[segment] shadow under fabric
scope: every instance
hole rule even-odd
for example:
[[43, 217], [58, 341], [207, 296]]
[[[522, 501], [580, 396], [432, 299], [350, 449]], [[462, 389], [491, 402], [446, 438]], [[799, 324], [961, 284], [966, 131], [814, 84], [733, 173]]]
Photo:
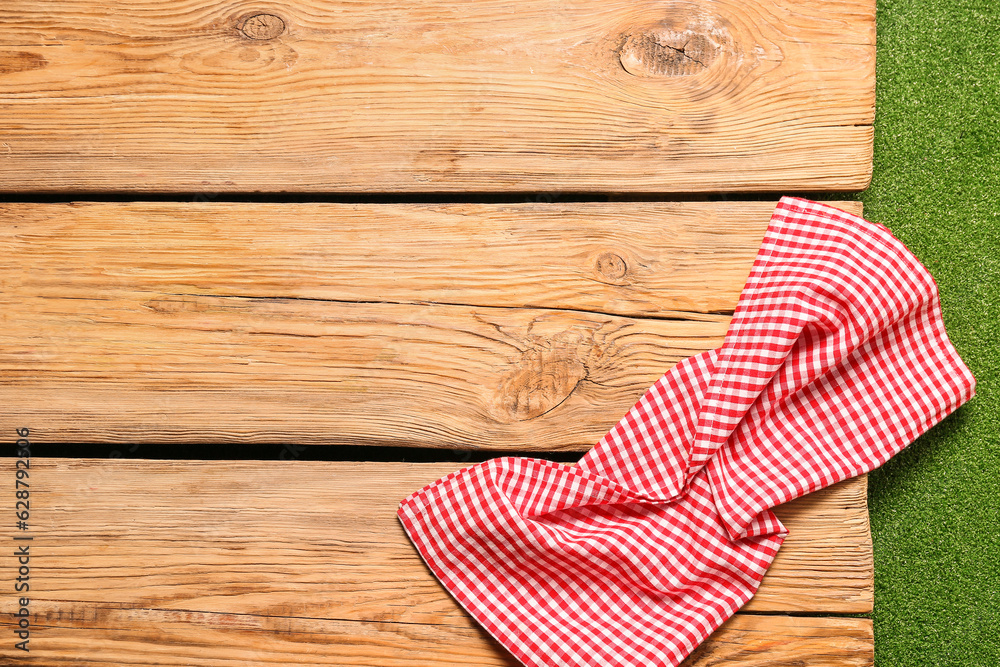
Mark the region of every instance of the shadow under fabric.
[[936, 285], [927, 270], [885, 227], [825, 204], [795, 197], [782, 197], [775, 209], [721, 347], [684, 360], [659, 379], [609, 433], [574, 466], [520, 456], [496, 458], [456, 471], [411, 494], [399, 504], [398, 518], [426, 564], [457, 601], [517, 659], [529, 667], [676, 665], [753, 596], [788, 532], [769, 508], [876, 468], [974, 395], [975, 381], [945, 334]]

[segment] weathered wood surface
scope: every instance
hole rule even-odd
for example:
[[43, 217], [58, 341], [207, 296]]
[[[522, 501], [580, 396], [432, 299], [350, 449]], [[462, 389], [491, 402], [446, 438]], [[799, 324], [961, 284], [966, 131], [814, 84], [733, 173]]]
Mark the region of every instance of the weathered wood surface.
[[5, 1], [0, 12], [0, 190], [175, 191], [632, 191], [665, 192], [858, 190], [867, 186], [871, 174], [874, 114], [875, 0], [533, 0], [508, 2], [291, 0], [279, 3], [127, 0], [109, 8], [98, 0]]
[[[31, 658], [38, 664], [138, 664], [221, 665], [236, 664], [445, 665], [450, 664], [517, 665], [456, 603], [428, 571], [395, 518], [396, 505], [405, 495], [462, 466], [455, 463], [418, 464], [297, 461], [177, 461], [34, 458], [31, 464], [31, 515], [27, 532], [4, 527], [4, 543], [13, 544], [13, 533], [31, 536]], [[743, 665], [774, 664], [845, 665], [871, 665], [871, 621], [858, 618], [788, 617], [780, 612], [869, 612], [872, 604], [871, 542], [868, 527], [864, 477], [844, 482], [777, 509], [790, 534], [756, 597], [744, 609], [768, 614], [739, 614], [702, 646], [690, 664], [708, 666], [731, 660]], [[15, 596], [0, 596], [0, 624], [10, 627]], [[0, 560], [8, 581], [13, 581], [16, 565], [13, 547]], [[0, 644], [0, 656], [15, 656], [10, 641]], [[13, 459], [4, 459], [4, 469], [13, 472]]]
[[599, 440], [657, 378], [680, 359], [720, 345], [774, 205], [769, 202], [614, 203], [482, 205], [187, 204], [166, 203], [2, 204], [0, 214], [0, 427], [30, 427], [39, 442], [293, 442], [305, 444], [369, 444], [537, 450], [585, 450]]

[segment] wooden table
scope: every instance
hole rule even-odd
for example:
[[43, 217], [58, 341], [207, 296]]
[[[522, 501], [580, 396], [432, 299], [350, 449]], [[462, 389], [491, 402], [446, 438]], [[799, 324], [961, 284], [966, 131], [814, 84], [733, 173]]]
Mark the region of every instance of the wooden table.
[[[22, 428], [33, 445], [172, 446], [259, 443], [418, 447], [532, 454], [583, 454], [674, 362], [720, 344], [778, 194], [854, 191], [870, 182], [874, 99], [874, 3], [868, 0], [630, 1], [422, 2], [299, 0], [230, 3], [125, 1], [112, 8], [90, 0], [9, 1], [0, 11], [0, 201], [0, 429], [11, 446]], [[295, 456], [263, 461], [31, 457], [28, 529], [14, 523], [15, 456], [4, 460], [11, 508], [4, 530], [1, 663], [54, 665], [517, 665], [448, 595], [425, 567], [394, 517], [399, 499], [463, 464], [295, 460]], [[757, 596], [692, 655], [687, 665], [872, 665], [872, 554], [863, 477], [789, 503], [779, 511], [791, 533]], [[16, 549], [30, 546], [29, 652], [17, 650]], [[860, 203], [835, 203], [860, 214]]]

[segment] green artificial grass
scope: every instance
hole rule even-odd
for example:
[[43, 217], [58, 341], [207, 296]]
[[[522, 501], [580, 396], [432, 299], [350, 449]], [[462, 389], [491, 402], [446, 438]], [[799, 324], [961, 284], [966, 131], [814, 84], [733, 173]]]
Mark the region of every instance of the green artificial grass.
[[1000, 665], [1000, 426], [1000, 177], [997, 166], [1000, 143], [1000, 7], [995, 0], [878, 0], [874, 172], [871, 187], [860, 195], [867, 219], [884, 224], [922, 260], [938, 282], [948, 334], [977, 379], [977, 396], [870, 476], [870, 508], [875, 560], [875, 605], [873, 613], [877, 667], [920, 665]]

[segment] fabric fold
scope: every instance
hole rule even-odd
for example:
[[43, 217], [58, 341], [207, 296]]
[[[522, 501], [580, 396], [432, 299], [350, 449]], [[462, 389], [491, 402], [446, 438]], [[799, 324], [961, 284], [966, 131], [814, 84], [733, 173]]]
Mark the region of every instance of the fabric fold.
[[424, 561], [455, 599], [522, 663], [531, 667], [601, 665], [675, 665], [753, 596], [787, 533], [770, 509], [789, 500], [874, 469], [974, 395], [975, 380], [945, 335], [936, 285], [927, 270], [886, 228], [822, 203], [785, 196], [777, 204], [741, 295], [722, 347], [687, 358], [665, 373], [574, 467], [533, 458], [501, 457], [463, 468], [411, 494], [400, 503], [398, 518]]
[[877, 467], [972, 396], [976, 382], [945, 334], [936, 284], [927, 269], [886, 228], [822, 203], [786, 197], [777, 206], [734, 314], [699, 416], [688, 474], [707, 464], [717, 504], [733, 538], [742, 537], [761, 511]]

